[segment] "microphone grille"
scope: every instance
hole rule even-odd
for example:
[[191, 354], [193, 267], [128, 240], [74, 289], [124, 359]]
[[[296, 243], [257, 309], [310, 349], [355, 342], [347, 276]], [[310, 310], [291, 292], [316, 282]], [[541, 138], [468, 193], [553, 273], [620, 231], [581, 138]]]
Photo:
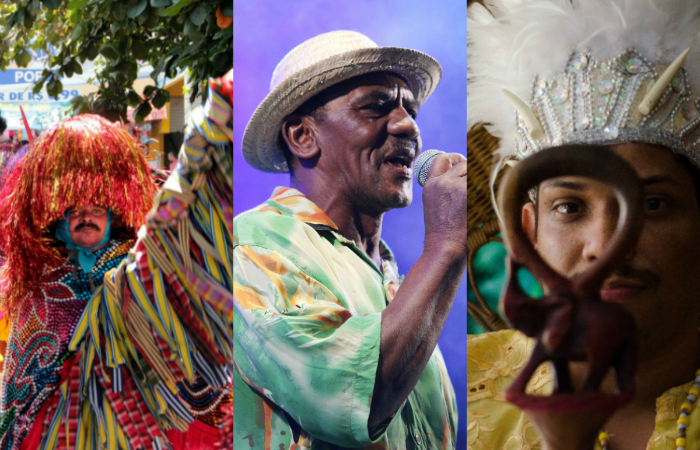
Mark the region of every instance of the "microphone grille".
[[436, 156], [446, 152], [439, 150], [431, 149], [423, 152], [419, 154], [414, 163], [414, 173], [416, 174], [417, 180], [420, 186], [424, 186], [426, 182], [430, 166], [433, 160]]

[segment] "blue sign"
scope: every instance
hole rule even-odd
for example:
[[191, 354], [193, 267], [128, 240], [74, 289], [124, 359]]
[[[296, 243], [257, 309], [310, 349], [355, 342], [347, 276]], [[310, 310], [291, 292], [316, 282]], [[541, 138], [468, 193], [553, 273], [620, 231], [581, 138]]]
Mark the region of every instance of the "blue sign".
[[24, 111], [31, 129], [35, 130], [46, 129], [65, 118], [72, 105], [70, 102], [57, 102], [34, 103], [0, 102], [0, 113], [6, 120], [8, 125], [7, 130], [24, 130], [24, 125], [21, 114], [20, 105]]
[[[54, 101], [54, 98], [48, 96], [47, 92], [43, 90], [35, 95], [31, 90], [7, 90], [9, 91], [0, 90], [0, 102], [45, 102]], [[69, 101], [80, 94], [79, 89], [64, 89], [56, 101], [62, 102]]]
[[[28, 49], [32, 58], [30, 62], [26, 68], [18, 68], [13, 64], [10, 68], [3, 72], [0, 72], [0, 85], [32, 83], [41, 78], [44, 67], [49, 54], [42, 50], [36, 50]], [[49, 50], [53, 55], [53, 47]]]
[[38, 70], [32, 69], [8, 69], [4, 72], [0, 72], [0, 85], [28, 83], [32, 83], [41, 78], [43, 68]]

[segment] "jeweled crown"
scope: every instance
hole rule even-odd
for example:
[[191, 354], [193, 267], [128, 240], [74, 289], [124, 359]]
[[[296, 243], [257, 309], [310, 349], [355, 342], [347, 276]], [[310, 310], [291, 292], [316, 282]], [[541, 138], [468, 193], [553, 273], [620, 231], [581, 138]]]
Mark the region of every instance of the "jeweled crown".
[[[569, 59], [563, 71], [551, 78], [535, 77], [527, 109], [518, 108], [516, 115], [516, 148], [518, 157], [523, 158], [544, 148], [566, 144], [612, 144], [626, 142], [643, 142], [665, 146], [687, 157], [700, 167], [700, 97], [691, 91], [684, 68], [677, 69], [665, 87], [656, 83], [667, 68], [653, 63], [633, 49], [629, 49], [616, 57], [598, 62], [589, 52], [575, 51]], [[649, 93], [655, 84], [660, 92], [647, 114], [640, 112], [642, 102], [649, 103]]]

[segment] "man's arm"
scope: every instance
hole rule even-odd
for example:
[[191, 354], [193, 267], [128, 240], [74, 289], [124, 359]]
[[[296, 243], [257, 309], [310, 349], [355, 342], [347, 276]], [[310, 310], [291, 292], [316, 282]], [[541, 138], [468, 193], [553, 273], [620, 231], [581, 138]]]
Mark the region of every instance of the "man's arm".
[[466, 227], [467, 161], [461, 154], [451, 154], [438, 156], [433, 164], [423, 193], [426, 227], [426, 237], [424, 250], [420, 258], [406, 276], [394, 299], [382, 314], [380, 355], [369, 418], [368, 428], [372, 436], [395, 413], [416, 385], [435, 348], [467, 266]]
[[[368, 428], [369, 417], [378, 417], [376, 424], [385, 424], [415, 386], [432, 354], [466, 267], [466, 165], [463, 161], [441, 180], [436, 179], [426, 188], [427, 222], [426, 250], [388, 307], [379, 313], [379, 304], [370, 303], [373, 296], [368, 290], [384, 296], [373, 283], [347, 286], [333, 274], [360, 271], [359, 277], [371, 279], [375, 271], [358, 259], [359, 264], [334, 256], [338, 249], [332, 242], [308, 231], [308, 227], [295, 219], [258, 212], [239, 216], [234, 226], [240, 245], [234, 248], [234, 352], [238, 370], [251, 387], [276, 404], [318, 439], [347, 447], [369, 445], [383, 431], [380, 427]], [[435, 166], [448, 173], [452, 163], [450, 159]], [[457, 163], [464, 160], [462, 156], [452, 155]]]

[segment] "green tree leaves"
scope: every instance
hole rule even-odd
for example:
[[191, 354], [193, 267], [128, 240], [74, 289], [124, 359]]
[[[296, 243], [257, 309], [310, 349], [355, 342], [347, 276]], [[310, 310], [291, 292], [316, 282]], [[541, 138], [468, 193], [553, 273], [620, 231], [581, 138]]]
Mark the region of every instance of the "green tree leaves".
[[164, 13], [169, 16], [174, 16], [178, 15], [183, 8], [195, 2], [197, 0], [178, 0], [170, 7], [165, 10]]
[[114, 60], [118, 59], [120, 55], [119, 53], [111, 43], [105, 43], [100, 49], [100, 54], [101, 54], [108, 60]]
[[127, 9], [127, 16], [130, 18], [135, 18], [141, 15], [145, 11], [148, 6], [148, 0], [136, 0], [129, 5]]
[[153, 96], [151, 101], [153, 106], [159, 109], [163, 107], [170, 99], [170, 94], [167, 90], [159, 89]]
[[134, 110], [134, 118], [136, 122], [142, 122], [150, 114], [152, 110], [152, 106], [147, 102], [141, 102]]
[[[101, 114], [113, 120], [126, 117], [127, 106], [134, 106], [137, 121], [147, 116], [153, 107], [160, 108], [169, 100], [169, 93], [163, 89], [164, 76], [171, 78], [187, 68], [191, 74], [191, 99], [207, 92], [203, 88], [207, 78], [222, 75], [232, 67], [233, 38], [232, 27], [227, 21], [222, 22], [226, 29], [221, 29], [217, 23], [217, 10], [220, 17], [232, 17], [232, 0], [24, 0], [16, 2], [0, 2], [0, 70], [4, 70], [12, 61], [22, 68], [31, 62], [31, 50], [53, 51], [49, 66], [35, 82], [34, 92], [39, 92], [44, 85], [50, 95], [56, 97], [62, 93], [61, 77], [66, 77], [83, 72], [82, 63], [95, 60], [98, 68], [96, 78], [100, 85], [98, 93], [74, 98], [75, 113], [90, 111]], [[151, 75], [154, 85], [141, 96], [133, 90], [133, 84], [137, 77], [139, 65], [148, 63], [155, 69]]]
[[18, 67], [27, 67], [27, 66], [31, 60], [31, 56], [30, 52], [25, 49], [22, 49], [22, 50], [14, 55], [14, 59]]
[[152, 7], [157, 8], [166, 8], [172, 5], [172, 1], [170, 0], [150, 0], [150, 3]]
[[46, 85], [46, 89], [48, 94], [53, 97], [57, 98], [63, 90], [63, 86], [60, 80], [55, 77], [55, 75], [52, 75], [49, 82]]
[[78, 54], [86, 60], [92, 61], [98, 56], [99, 52], [99, 48], [94, 41], [90, 41], [86, 43], [82, 51]]
[[62, 2], [62, 0], [42, 0], [43, 5], [49, 9], [54, 10], [59, 8]]
[[202, 3], [197, 6], [191, 13], [190, 18], [191, 22], [198, 27], [204, 24], [210, 14], [212, 10], [212, 6]]
[[113, 5], [112, 10], [112, 17], [115, 22], [120, 23], [126, 19], [128, 6], [127, 6], [126, 2], [120, 2]]
[[221, 6], [221, 10], [223, 14], [227, 17], [232, 18], [233, 16], [233, 2], [229, 2], [227, 3], [223, 3]]
[[[90, 0], [71, 0], [68, 4], [67, 8], [71, 10], [75, 10], [83, 7], [88, 4]], [[60, 0], [56, 1], [60, 6]]]

